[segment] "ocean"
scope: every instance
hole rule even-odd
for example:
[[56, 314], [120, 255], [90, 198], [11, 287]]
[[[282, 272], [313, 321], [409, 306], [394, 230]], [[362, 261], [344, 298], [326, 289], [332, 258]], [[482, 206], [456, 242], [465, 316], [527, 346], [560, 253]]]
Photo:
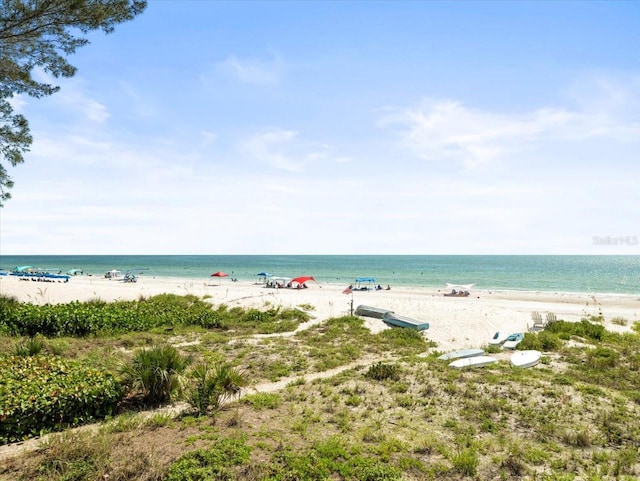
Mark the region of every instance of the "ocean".
[[35, 268], [55, 270], [66, 272], [74, 268], [83, 270], [85, 274], [101, 276], [110, 270], [130, 271], [140, 276], [164, 277], [207, 278], [216, 271], [223, 271], [239, 281], [255, 281], [257, 273], [266, 272], [278, 276], [294, 277], [306, 275], [313, 276], [318, 283], [352, 284], [356, 277], [373, 277], [377, 285], [445, 288], [445, 283], [464, 284], [475, 283], [477, 289], [595, 293], [640, 294], [640, 256], [588, 256], [518, 255], [514, 256], [472, 255], [435, 256], [425, 255], [218, 255], [89, 256], [0, 256], [0, 270], [10, 270], [17, 266], [31, 265]]

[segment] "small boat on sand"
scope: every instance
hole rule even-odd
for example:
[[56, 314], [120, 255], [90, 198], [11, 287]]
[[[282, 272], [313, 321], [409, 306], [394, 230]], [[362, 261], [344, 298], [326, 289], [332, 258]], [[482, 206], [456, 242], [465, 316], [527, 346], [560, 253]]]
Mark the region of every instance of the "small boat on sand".
[[540, 351], [534, 350], [527, 350], [523, 351], [519, 351], [511, 355], [510, 361], [511, 365], [515, 367], [527, 368], [532, 367], [539, 363], [542, 355]]
[[494, 335], [488, 342], [489, 345], [496, 346], [502, 345], [507, 339], [508, 335], [500, 333], [501, 332], [496, 332]]
[[366, 317], [370, 317], [379, 319], [383, 319], [384, 315], [387, 313], [393, 313], [393, 311], [386, 309], [363, 305], [359, 305], [355, 311], [355, 315]]
[[415, 329], [419, 331], [425, 330], [429, 328], [429, 323], [423, 323], [414, 319], [405, 316], [399, 315], [389, 311], [389, 312], [384, 313], [382, 321], [389, 325], [398, 327]]
[[497, 362], [497, 358], [482, 355], [468, 358], [458, 359], [450, 363], [449, 366], [455, 368], [460, 369], [478, 367], [483, 367]]
[[482, 349], [465, 349], [443, 354], [437, 359], [444, 360], [451, 360], [456, 359], [469, 358], [483, 355], [486, 352]]
[[524, 334], [520, 333], [516, 333], [509, 335], [506, 340], [503, 344], [503, 349], [508, 349], [512, 350], [516, 349], [517, 345], [524, 339]]

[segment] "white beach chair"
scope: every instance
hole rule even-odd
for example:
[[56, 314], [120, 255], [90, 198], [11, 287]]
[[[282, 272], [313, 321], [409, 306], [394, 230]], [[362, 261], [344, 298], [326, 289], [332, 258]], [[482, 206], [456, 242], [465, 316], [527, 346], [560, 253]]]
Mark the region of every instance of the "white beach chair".
[[543, 330], [545, 327], [547, 322], [545, 320], [539, 312], [535, 311], [531, 312], [531, 317], [533, 321], [533, 324], [530, 330], [533, 331]]
[[546, 324], [550, 324], [557, 321], [557, 318], [554, 312], [548, 312], [546, 315]]

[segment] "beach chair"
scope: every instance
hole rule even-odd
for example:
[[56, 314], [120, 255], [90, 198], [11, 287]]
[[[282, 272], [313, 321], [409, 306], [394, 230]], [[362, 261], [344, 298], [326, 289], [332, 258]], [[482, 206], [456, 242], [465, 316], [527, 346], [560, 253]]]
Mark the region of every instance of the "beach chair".
[[536, 311], [531, 312], [531, 317], [533, 321], [533, 324], [530, 330], [533, 331], [543, 330], [544, 329], [546, 325], [546, 321], [545, 321], [540, 313]]
[[554, 312], [548, 312], [546, 315], [546, 324], [550, 324], [557, 321], [557, 318]]

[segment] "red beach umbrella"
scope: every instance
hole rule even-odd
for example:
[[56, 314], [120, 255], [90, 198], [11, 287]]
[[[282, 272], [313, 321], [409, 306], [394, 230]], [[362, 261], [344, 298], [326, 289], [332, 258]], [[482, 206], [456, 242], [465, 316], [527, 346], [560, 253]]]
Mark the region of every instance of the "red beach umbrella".
[[212, 274], [211, 273], [211, 277], [228, 277], [228, 274], [224, 272], [220, 271], [219, 271]]
[[297, 283], [301, 285], [308, 281], [315, 281], [314, 277], [310, 276], [300, 276], [302, 277], [297, 277], [291, 280], [291, 283]]

